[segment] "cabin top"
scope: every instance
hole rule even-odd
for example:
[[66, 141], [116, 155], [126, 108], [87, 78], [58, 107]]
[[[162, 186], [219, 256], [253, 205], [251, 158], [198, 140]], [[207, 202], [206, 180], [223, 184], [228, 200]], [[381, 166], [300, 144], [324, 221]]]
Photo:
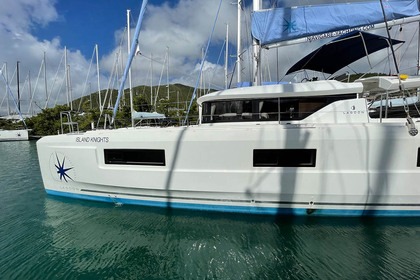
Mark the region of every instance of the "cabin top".
[[370, 77], [357, 80], [355, 81], [363, 84], [363, 91], [367, 93], [374, 93], [372, 94], [379, 93], [388, 91], [399, 91], [400, 83], [403, 90], [407, 90], [416, 88], [420, 88], [420, 77], [403, 77], [400, 79], [396, 76], [379, 76], [375, 77]]
[[245, 87], [223, 90], [211, 93], [201, 97], [197, 101], [199, 105], [206, 101], [227, 100], [274, 98], [291, 97], [300, 97], [338, 95], [343, 95], [365, 93], [377, 93], [391, 91], [398, 91], [400, 83], [403, 89], [408, 90], [406, 89], [420, 88], [420, 77], [412, 77], [400, 80], [395, 76], [379, 76], [360, 79], [352, 83], [346, 83], [333, 80], [329, 80], [300, 83], [293, 83], [259, 86]]
[[222, 100], [245, 99], [252, 99], [288, 97], [297, 97], [318, 96], [355, 94], [363, 92], [363, 84], [358, 82], [356, 83], [345, 83], [334, 80], [327, 80], [323, 81], [319, 81], [303, 83], [294, 83], [270, 85], [246, 87], [237, 88], [219, 91], [208, 94], [199, 98], [197, 101], [200, 106], [205, 101]]

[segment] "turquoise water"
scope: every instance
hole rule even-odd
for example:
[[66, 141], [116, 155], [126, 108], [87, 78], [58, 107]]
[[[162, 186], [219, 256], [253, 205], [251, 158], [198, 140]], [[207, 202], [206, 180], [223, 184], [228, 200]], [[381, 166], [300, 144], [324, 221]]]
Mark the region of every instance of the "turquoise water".
[[122, 206], [46, 196], [43, 187], [37, 159], [35, 142], [0, 142], [0, 279], [418, 279], [420, 274], [420, 218], [408, 218], [344, 219], [307, 217], [297, 218], [283, 218], [222, 214], [191, 211], [172, 211], [144, 207]]

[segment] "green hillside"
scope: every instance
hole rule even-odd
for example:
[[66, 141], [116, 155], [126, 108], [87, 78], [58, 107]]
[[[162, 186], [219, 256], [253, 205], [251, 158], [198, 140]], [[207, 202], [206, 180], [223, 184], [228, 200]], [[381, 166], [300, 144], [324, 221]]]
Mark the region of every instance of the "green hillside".
[[[168, 88], [166, 86], [139, 86], [133, 88], [133, 106], [136, 111], [161, 113], [170, 119], [172, 124], [177, 125], [185, 119], [186, 112], [194, 90], [192, 87], [187, 86], [180, 84], [169, 85], [169, 100], [168, 97]], [[102, 115], [100, 113], [98, 92], [77, 99], [72, 102], [72, 120], [79, 124], [79, 130], [89, 130], [92, 126], [101, 128], [109, 124], [109, 117], [107, 123], [105, 123], [105, 115], [112, 116], [113, 107], [115, 103], [118, 94], [117, 90], [101, 90], [101, 100], [104, 105], [104, 109]], [[26, 120], [28, 128], [32, 129], [32, 134], [41, 136], [55, 134], [61, 131], [60, 112], [71, 110], [67, 105], [59, 105], [53, 108], [49, 108], [44, 110], [36, 116]], [[130, 101], [129, 90], [125, 90], [121, 98], [119, 107], [114, 126], [119, 127], [131, 126]], [[197, 107], [194, 101], [189, 116], [189, 123], [196, 123], [198, 116]], [[197, 95], [204, 94], [198, 90]]]

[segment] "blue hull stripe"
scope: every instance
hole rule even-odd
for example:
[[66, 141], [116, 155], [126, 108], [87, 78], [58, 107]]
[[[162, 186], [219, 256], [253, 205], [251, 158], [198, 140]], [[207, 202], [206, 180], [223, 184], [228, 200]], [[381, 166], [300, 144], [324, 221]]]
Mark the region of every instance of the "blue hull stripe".
[[249, 206], [214, 205], [191, 203], [167, 202], [143, 200], [97, 196], [56, 191], [47, 189], [46, 192], [50, 195], [80, 199], [98, 201], [118, 204], [116, 203], [135, 205], [159, 207], [165, 208], [168, 207], [179, 209], [184, 209], [210, 211], [255, 214], [280, 215], [293, 215], [300, 216], [304, 215], [317, 216], [345, 216], [354, 217], [363, 216], [410, 217], [420, 217], [420, 210], [369, 210], [347, 209], [312, 209], [315, 211], [311, 211], [306, 208], [279, 208], [271, 207]]

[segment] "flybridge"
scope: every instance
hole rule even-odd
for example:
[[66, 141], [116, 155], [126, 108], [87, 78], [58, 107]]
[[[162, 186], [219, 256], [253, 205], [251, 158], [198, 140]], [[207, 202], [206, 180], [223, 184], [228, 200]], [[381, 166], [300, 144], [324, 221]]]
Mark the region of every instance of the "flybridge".
[[[377, 11], [381, 11], [381, 5], [379, 1], [371, 1], [348, 4], [344, 3], [328, 4], [313, 6], [285, 7], [265, 10], [255, 11], [252, 16], [252, 36], [259, 41], [262, 47], [268, 48], [279, 45], [283, 42], [294, 40], [299, 40], [303, 42], [343, 35], [354, 30], [368, 30], [383, 27], [378, 25], [384, 23], [384, 18], [383, 14]], [[388, 21], [397, 21], [401, 23], [406, 22], [408, 18], [420, 19], [419, 5], [417, 0], [397, 0], [392, 1], [387, 1], [385, 7], [385, 16]]]

